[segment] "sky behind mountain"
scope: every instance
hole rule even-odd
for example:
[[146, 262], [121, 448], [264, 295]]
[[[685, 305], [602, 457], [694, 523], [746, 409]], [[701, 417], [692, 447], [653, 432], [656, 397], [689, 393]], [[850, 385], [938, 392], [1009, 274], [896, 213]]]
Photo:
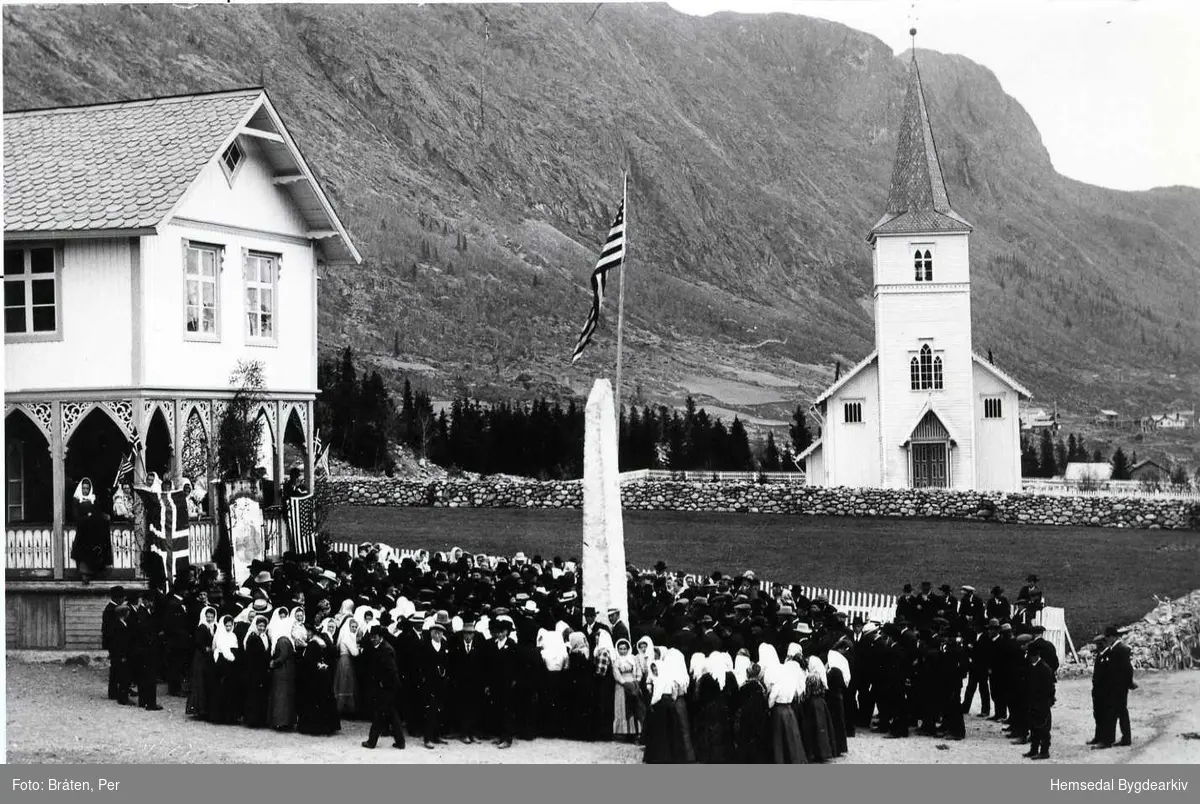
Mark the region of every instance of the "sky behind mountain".
[[1182, 184], [1200, 188], [1200, 153], [1195, 132], [1200, 129], [1200, 104], [1190, 103], [1200, 71], [1200, 4], [1190, 0], [1045, 0], [949, 2], [886, 0], [670, 0], [674, 9], [700, 15], [723, 11], [759, 13], [788, 12], [836, 21], [878, 37], [900, 54], [912, 45], [907, 31], [916, 25], [918, 47], [966, 56], [993, 71], [1006, 91], [1023, 105], [1037, 125], [1056, 169], [1065, 176], [1112, 189], [1139, 190]]

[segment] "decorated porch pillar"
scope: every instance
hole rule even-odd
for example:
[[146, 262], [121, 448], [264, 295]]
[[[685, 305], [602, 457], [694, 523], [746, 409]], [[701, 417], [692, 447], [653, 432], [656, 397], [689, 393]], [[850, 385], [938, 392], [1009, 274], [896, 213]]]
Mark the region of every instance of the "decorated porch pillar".
[[180, 399], [176, 398], [167, 403], [172, 406], [173, 412], [172, 453], [170, 463], [172, 476], [176, 478], [182, 478], [184, 470], [183, 461], [183, 443], [186, 424], [182, 419], [182, 404]]
[[65, 469], [66, 447], [63, 436], [62, 402], [54, 401], [52, 407], [50, 450], [52, 461], [52, 501], [53, 507], [52, 526], [53, 577], [57, 580], [64, 578], [65, 562], [65, 535], [64, 530], [65, 508]]
[[310, 400], [305, 403], [307, 411], [305, 434], [306, 474], [306, 486], [310, 493], [315, 493], [315, 465], [316, 457], [314, 453], [314, 433], [315, 429], [314, 402]]
[[285, 481], [285, 433], [286, 429], [285, 410], [285, 403], [277, 399], [273, 404], [275, 411], [275, 426], [273, 432], [275, 440], [274, 473], [276, 488], [276, 504], [281, 503], [283, 485]]

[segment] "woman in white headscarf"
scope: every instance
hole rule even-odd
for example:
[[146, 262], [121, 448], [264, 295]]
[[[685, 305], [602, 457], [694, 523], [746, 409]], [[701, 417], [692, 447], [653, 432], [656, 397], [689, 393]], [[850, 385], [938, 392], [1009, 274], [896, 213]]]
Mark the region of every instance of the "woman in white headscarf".
[[297, 725], [299, 733], [322, 736], [330, 735], [340, 731], [341, 724], [333, 691], [333, 679], [337, 658], [336, 648], [333, 637], [335, 621], [327, 617], [312, 632], [302, 658], [298, 664], [298, 677], [304, 681], [298, 687], [304, 691], [297, 701]]
[[[297, 716], [295, 696], [296, 692], [296, 653], [292, 638], [292, 619], [285, 609], [277, 609], [270, 630], [272, 634], [272, 653], [270, 661], [271, 678], [269, 690], [268, 709], [268, 722], [271, 728], [281, 731], [289, 730], [295, 725]], [[280, 611], [286, 612], [280, 616]]]
[[691, 657], [689, 663], [689, 672], [690, 676], [689, 687], [689, 694], [694, 700], [697, 689], [698, 683], [705, 673], [706, 657], [704, 653], [700, 652], [694, 652]]
[[777, 651], [773, 645], [764, 642], [759, 645], [758, 652], [758, 662], [761, 672], [761, 680], [769, 696], [775, 684], [779, 679], [780, 663]]
[[212, 651], [218, 616], [216, 609], [206, 605], [202, 610], [194, 635], [194, 651], [191, 667], [191, 684], [185, 711], [196, 719], [203, 720], [208, 719], [210, 688], [213, 682], [213, 673], [214, 665]]
[[347, 598], [342, 601], [338, 612], [335, 618], [339, 630], [347, 619], [353, 619], [355, 616], [355, 609], [354, 600]]
[[686, 697], [690, 687], [690, 680], [684, 654], [677, 649], [672, 648], [666, 652], [666, 663], [675, 686], [675, 694], [673, 702], [673, 723], [672, 734], [675, 739], [672, 746], [675, 764], [694, 763], [696, 758]]
[[832, 719], [825, 700], [826, 688], [826, 677], [824, 665], [817, 656], [807, 657], [807, 673], [799, 678], [801, 683], [799, 698], [801, 702], [803, 739], [811, 762], [821, 763], [837, 756], [834, 743]]
[[[848, 737], [854, 735], [854, 713], [852, 709], [852, 697], [848, 692], [851, 670], [848, 662], [844, 655], [836, 649], [832, 649], [828, 652], [826, 673], [828, 687], [826, 695], [826, 701], [833, 722], [834, 746], [839, 756], [848, 752]], [[840, 642], [834, 648], [841, 648], [846, 643]]]
[[688, 681], [687, 672], [682, 660], [682, 655], [675, 650], [678, 660], [669, 652], [661, 659], [653, 659], [649, 665], [650, 704], [644, 729], [645, 745], [643, 760], [646, 764], [674, 764], [695, 762], [695, 757], [686, 715], [686, 708], [681, 708], [683, 701], [676, 696], [682, 688], [686, 692]]
[[238, 663], [239, 644], [234, 628], [234, 620], [230, 615], [222, 617], [214, 633], [212, 642], [213, 682], [209, 697], [209, 720], [214, 723], [227, 724], [236, 722], [240, 713], [240, 670]]
[[770, 685], [767, 702], [770, 710], [769, 726], [771, 737], [772, 757], [774, 764], [805, 764], [807, 760], [799, 725], [793, 705], [798, 696], [803, 674], [799, 665], [792, 660], [780, 665], [776, 665], [771, 674], [775, 677]]
[[593, 669], [587, 639], [582, 631], [575, 631], [570, 634], [568, 645], [568, 660], [562, 676], [563, 685], [559, 701], [563, 734], [567, 739], [586, 740], [591, 738], [593, 714]]
[[748, 651], [744, 648], [739, 651], [737, 656], [734, 660], [732, 672], [739, 688], [747, 682], [747, 676], [749, 669], [753, 663], [750, 658]]
[[607, 630], [601, 629], [597, 632], [593, 660], [593, 675], [591, 681], [591, 726], [590, 739], [598, 741], [611, 741], [614, 733], [613, 727], [614, 723], [616, 681], [613, 672], [613, 662], [616, 652], [611, 635]]
[[113, 556], [109, 517], [98, 508], [90, 479], [83, 478], [73, 494], [76, 533], [71, 545], [70, 557], [76, 562], [84, 585], [89, 584], [94, 577], [113, 565]]
[[356, 666], [360, 659], [360, 646], [358, 638], [358, 622], [353, 616], [344, 618], [337, 632], [337, 647], [338, 655], [334, 678], [334, 692], [338, 713], [345, 718], [355, 718], [360, 709]]
[[693, 733], [697, 762], [709, 764], [724, 764], [732, 762], [733, 744], [732, 719], [730, 715], [730, 700], [722, 691], [733, 664], [726, 654], [714, 652], [702, 662], [702, 674], [695, 683], [695, 706], [693, 714]]
[[244, 725], [253, 728], [260, 728], [266, 724], [270, 677], [271, 642], [267, 634], [268, 618], [260, 613], [254, 617], [251, 628], [247, 633], [243, 641], [243, 660], [245, 665], [243, 719]]
[[622, 638], [616, 641], [616, 653], [612, 662], [612, 671], [615, 682], [613, 712], [613, 734], [625, 741], [634, 741], [640, 734], [645, 715], [645, 706], [642, 689], [643, 674], [641, 661], [633, 653], [629, 640]]

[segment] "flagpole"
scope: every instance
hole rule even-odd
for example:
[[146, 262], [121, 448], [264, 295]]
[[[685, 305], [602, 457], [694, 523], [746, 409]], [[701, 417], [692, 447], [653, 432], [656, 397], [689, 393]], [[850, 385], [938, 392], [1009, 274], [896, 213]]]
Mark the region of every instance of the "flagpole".
[[624, 171], [623, 176], [623, 200], [622, 205], [624, 220], [624, 246], [620, 263], [617, 334], [617, 346], [615, 396], [615, 411], [619, 428], [621, 409], [621, 386], [623, 336], [625, 273], [624, 265], [629, 247], [629, 211], [627, 200], [628, 171]]

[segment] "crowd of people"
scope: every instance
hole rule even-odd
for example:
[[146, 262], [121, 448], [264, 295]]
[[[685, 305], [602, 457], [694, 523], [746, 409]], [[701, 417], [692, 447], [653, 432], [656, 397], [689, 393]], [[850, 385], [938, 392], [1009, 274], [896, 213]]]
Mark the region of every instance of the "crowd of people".
[[337, 733], [351, 721], [371, 722], [364, 746], [373, 749], [384, 735], [399, 749], [413, 736], [431, 749], [453, 736], [468, 744], [489, 738], [499, 746], [541, 737], [638, 743], [647, 762], [758, 763], [823, 762], [845, 754], [857, 730], [870, 728], [900, 739], [914, 732], [958, 741], [966, 737], [964, 718], [978, 692], [981, 717], [1004, 722], [1015, 743], [1028, 745], [1027, 758], [1048, 758], [1058, 655], [1031, 619], [1043, 597], [1033, 577], [1011, 606], [998, 586], [986, 602], [964, 585], [961, 598], [927, 583], [916, 593], [907, 586], [891, 623], [852, 619], [820, 597], [809, 601], [797, 588], [759, 581], [753, 573], [699, 577], [670, 571], [662, 561], [646, 572], [629, 567], [628, 621], [617, 608], [599, 612], [582, 604], [578, 563], [523, 554], [500, 559], [454, 551], [401, 558], [388, 546], [363, 543], [355, 554], [286, 554], [281, 563], [254, 562], [240, 587], [222, 586], [212, 565], [163, 594], [115, 589], [104, 617], [104, 643], [112, 658], [109, 697], [128, 706], [135, 685], [138, 704], [153, 712], [160, 677], [171, 695], [187, 696], [187, 712], [196, 720], [325, 735]]

